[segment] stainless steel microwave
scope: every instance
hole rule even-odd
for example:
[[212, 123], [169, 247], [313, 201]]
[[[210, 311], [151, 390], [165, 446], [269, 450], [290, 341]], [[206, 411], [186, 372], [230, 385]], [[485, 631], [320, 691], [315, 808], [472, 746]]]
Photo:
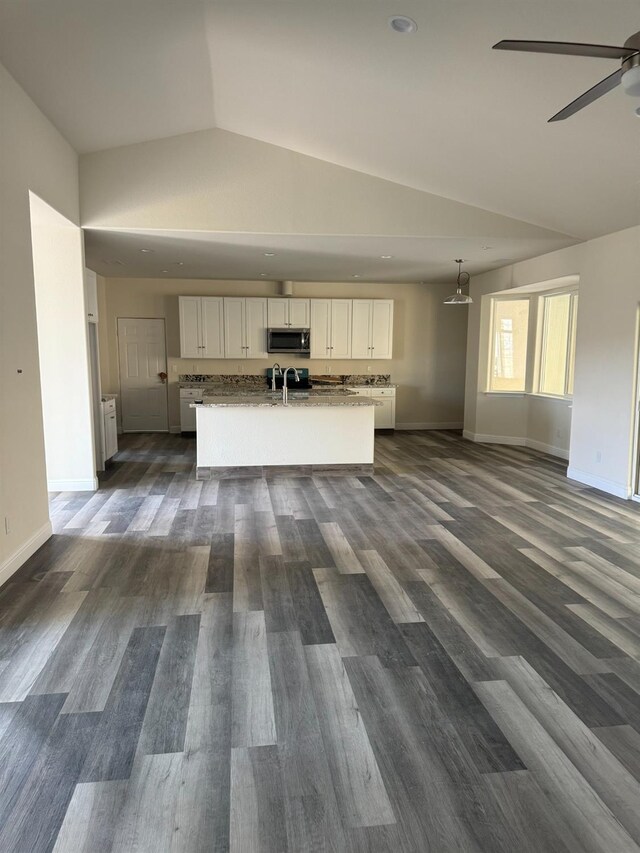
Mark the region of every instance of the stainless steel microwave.
[[304, 355], [310, 355], [310, 330], [307, 328], [290, 328], [268, 328], [267, 351], [270, 353], [294, 353]]

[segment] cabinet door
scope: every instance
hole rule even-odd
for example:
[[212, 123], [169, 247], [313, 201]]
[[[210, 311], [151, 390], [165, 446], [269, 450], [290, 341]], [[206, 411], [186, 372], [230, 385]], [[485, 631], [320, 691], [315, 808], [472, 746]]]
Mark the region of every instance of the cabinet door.
[[267, 299], [255, 297], [245, 299], [246, 308], [245, 358], [264, 359], [268, 358], [267, 347]]
[[117, 434], [117, 425], [115, 412], [109, 412], [104, 417], [105, 451], [105, 461], [111, 458], [116, 454], [118, 449]]
[[393, 337], [393, 300], [373, 300], [372, 305], [371, 328], [370, 344], [371, 348], [371, 358], [380, 359], [392, 359]]
[[224, 305], [224, 348], [225, 358], [232, 358], [237, 359], [246, 357], [245, 342], [245, 299], [242, 297], [225, 297], [223, 301]]
[[223, 297], [202, 297], [201, 306], [201, 334], [202, 340], [200, 353], [204, 358], [224, 358], [224, 320]]
[[283, 298], [268, 298], [267, 316], [268, 320], [267, 326], [273, 328], [284, 328], [288, 326], [289, 322], [289, 311], [288, 304], [290, 300]]
[[330, 357], [333, 359], [350, 359], [352, 356], [352, 349], [351, 345], [352, 331], [351, 327], [352, 321], [352, 300], [331, 299], [331, 332]]
[[201, 323], [201, 297], [180, 296], [179, 302], [180, 344], [180, 352], [181, 358], [193, 358], [202, 356]]
[[371, 352], [371, 332], [372, 300], [363, 300], [358, 299], [353, 300], [352, 311], [352, 358], [357, 359], [368, 359], [372, 357]]
[[383, 404], [375, 407], [375, 429], [395, 429], [395, 398], [391, 397], [376, 397], [374, 392], [373, 399]]
[[394, 402], [393, 398], [385, 397], [373, 397], [376, 401], [383, 404], [375, 407], [375, 429], [394, 428]]
[[97, 285], [97, 278], [96, 273], [88, 269], [84, 269], [85, 306], [88, 322], [98, 323], [98, 308]]
[[310, 299], [289, 299], [289, 325], [294, 328], [310, 328]]
[[310, 299], [310, 358], [325, 359], [331, 357], [330, 343], [331, 343], [331, 299]]

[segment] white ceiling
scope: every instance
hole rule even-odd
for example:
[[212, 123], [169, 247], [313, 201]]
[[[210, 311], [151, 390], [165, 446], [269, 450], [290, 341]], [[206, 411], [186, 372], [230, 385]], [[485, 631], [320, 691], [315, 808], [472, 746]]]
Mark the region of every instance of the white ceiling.
[[[491, 45], [502, 38], [558, 39], [618, 44], [640, 28], [640, 0], [313, 0], [38, 0], [0, 0], [0, 59], [79, 152], [106, 148], [215, 126], [584, 239], [640, 223], [640, 122], [633, 113], [638, 102], [617, 90], [566, 122], [546, 124], [553, 113], [616, 68], [616, 61], [491, 51]], [[386, 23], [389, 15], [408, 14], [418, 22], [418, 33], [404, 36], [393, 33]], [[515, 254], [505, 246], [500, 257]]]
[[494, 238], [489, 246], [478, 239], [360, 236], [316, 236], [201, 232], [92, 230], [85, 229], [85, 250], [87, 265], [99, 274], [109, 278], [132, 277], [158, 277], [238, 280], [353, 281], [373, 282], [454, 281], [458, 272], [453, 258], [460, 256], [465, 259], [464, 268], [473, 275], [565, 245], [561, 240], [523, 238], [519, 239]]

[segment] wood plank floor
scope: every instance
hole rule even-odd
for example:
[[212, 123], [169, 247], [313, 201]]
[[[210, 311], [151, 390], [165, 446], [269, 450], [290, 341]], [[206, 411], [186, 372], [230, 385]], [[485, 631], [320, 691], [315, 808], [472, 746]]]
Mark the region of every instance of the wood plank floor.
[[377, 436], [374, 476], [296, 476], [294, 471], [197, 482], [193, 439], [163, 435], [128, 436], [96, 494], [58, 493], [51, 504], [55, 534], [0, 591], [0, 850], [4, 853], [201, 853], [205, 851], [375, 853], [627, 853], [640, 850], [640, 507], [567, 481], [563, 463], [533, 451], [465, 442], [454, 432], [410, 432]]

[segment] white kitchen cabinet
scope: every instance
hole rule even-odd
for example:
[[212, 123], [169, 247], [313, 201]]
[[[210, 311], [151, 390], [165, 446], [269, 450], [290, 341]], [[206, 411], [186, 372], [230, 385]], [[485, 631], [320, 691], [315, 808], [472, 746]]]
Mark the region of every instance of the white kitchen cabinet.
[[325, 359], [331, 358], [331, 299], [310, 299], [310, 358]]
[[371, 392], [372, 398], [382, 405], [375, 406], [375, 429], [395, 429], [396, 417], [395, 411], [396, 405], [396, 398], [395, 389], [387, 389], [372, 387]]
[[115, 399], [110, 399], [102, 402], [103, 424], [103, 451], [104, 461], [111, 459], [118, 451], [117, 423]]
[[393, 300], [353, 300], [352, 343], [352, 359], [392, 359], [393, 328]]
[[273, 328], [284, 328], [288, 327], [297, 328], [309, 328], [310, 324], [310, 299], [270, 298], [268, 301], [268, 327]]
[[223, 297], [200, 297], [180, 296], [179, 304], [181, 358], [224, 358], [224, 340]]
[[266, 359], [268, 355], [266, 348], [267, 310], [267, 299], [262, 297], [224, 297], [224, 328], [225, 358], [256, 359]]
[[352, 301], [340, 299], [311, 299], [310, 312], [311, 358], [330, 359], [351, 359], [351, 313]]
[[94, 323], [98, 323], [99, 316], [98, 311], [97, 278], [96, 273], [91, 270], [85, 268], [84, 275], [85, 307], [88, 321]]
[[336, 359], [350, 359], [352, 356], [351, 346], [352, 336], [352, 300], [340, 299], [331, 299], [331, 358]]
[[396, 416], [395, 412], [396, 400], [396, 389], [388, 387], [366, 386], [355, 386], [347, 389], [359, 396], [369, 396], [381, 405], [375, 406], [374, 415], [374, 425], [375, 429], [395, 429]]

